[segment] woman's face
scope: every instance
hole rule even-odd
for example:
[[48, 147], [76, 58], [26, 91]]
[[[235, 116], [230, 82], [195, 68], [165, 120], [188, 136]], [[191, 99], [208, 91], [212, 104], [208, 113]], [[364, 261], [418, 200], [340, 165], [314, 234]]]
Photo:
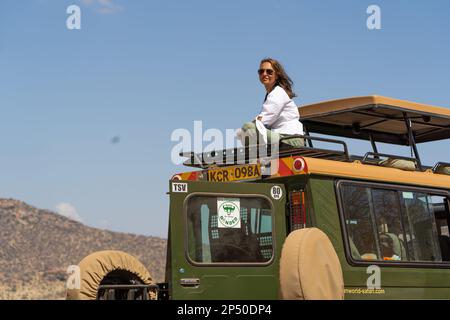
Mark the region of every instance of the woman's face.
[[277, 75], [270, 62], [264, 62], [260, 65], [259, 74], [259, 78], [261, 82], [266, 88], [267, 89], [273, 88], [275, 84], [277, 79]]

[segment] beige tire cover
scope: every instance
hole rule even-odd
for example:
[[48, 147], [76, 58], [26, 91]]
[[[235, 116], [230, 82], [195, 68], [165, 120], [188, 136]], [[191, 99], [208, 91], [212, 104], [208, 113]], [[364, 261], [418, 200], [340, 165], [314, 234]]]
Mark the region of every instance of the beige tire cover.
[[141, 279], [144, 284], [152, 284], [153, 282], [151, 276], [143, 264], [133, 256], [125, 252], [112, 250], [106, 250], [93, 253], [86, 257], [79, 263], [80, 273], [80, 289], [67, 289], [67, 300], [96, 300], [98, 288], [101, 282], [107, 274], [115, 270], [125, 270], [131, 272]]
[[293, 231], [288, 235], [283, 246], [280, 263], [280, 295], [282, 299], [291, 300], [340, 300], [344, 298], [344, 284], [341, 266], [337, 255], [327, 235], [317, 228], [307, 228]]

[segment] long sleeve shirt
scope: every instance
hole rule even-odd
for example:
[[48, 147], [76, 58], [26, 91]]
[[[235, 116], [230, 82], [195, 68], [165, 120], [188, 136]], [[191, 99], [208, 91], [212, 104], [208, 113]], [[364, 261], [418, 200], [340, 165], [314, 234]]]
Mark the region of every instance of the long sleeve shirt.
[[265, 101], [263, 104], [262, 109], [259, 115], [263, 118], [261, 120], [265, 127], [275, 132], [282, 134], [304, 134], [302, 124], [299, 120], [299, 114], [298, 109], [295, 103], [288, 95], [282, 87], [276, 86], [267, 96]]

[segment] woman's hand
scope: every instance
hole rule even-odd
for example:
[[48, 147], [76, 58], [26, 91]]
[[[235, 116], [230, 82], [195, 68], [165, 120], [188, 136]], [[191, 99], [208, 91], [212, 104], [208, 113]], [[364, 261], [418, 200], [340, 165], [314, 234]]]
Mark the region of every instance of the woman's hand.
[[256, 119], [260, 121], [262, 120], [262, 116], [257, 116], [257, 118]]

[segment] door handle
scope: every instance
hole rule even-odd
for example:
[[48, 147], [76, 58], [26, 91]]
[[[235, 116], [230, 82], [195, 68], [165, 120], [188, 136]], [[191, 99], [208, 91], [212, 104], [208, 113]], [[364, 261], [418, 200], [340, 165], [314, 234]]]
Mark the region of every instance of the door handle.
[[198, 287], [200, 283], [200, 280], [197, 278], [184, 278], [180, 279], [180, 285], [184, 287]]

